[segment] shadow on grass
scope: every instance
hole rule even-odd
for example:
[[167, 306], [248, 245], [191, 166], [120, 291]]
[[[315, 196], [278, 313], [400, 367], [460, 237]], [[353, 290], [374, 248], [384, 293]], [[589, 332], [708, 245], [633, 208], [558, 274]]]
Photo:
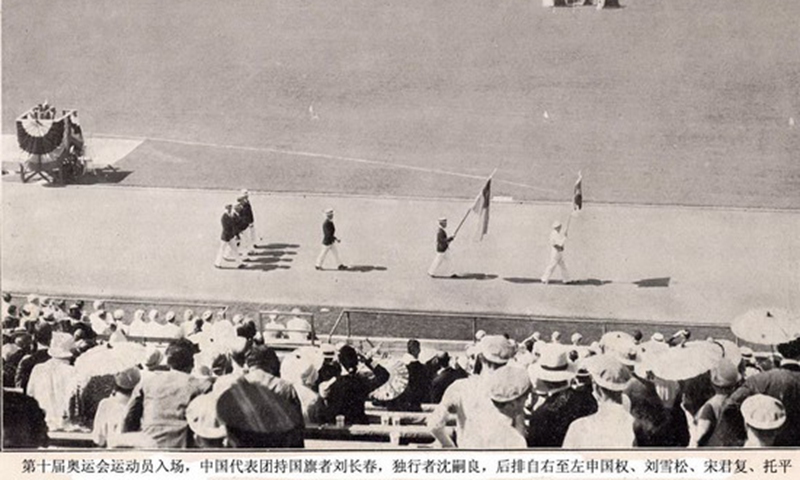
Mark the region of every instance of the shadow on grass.
[[631, 282], [636, 285], [640, 288], [664, 288], [669, 287], [671, 277], [659, 277], [657, 278], [651, 278], [639, 280], [640, 281]]
[[257, 258], [249, 257], [242, 260], [246, 264], [270, 264], [282, 262], [292, 262], [294, 259], [275, 257], [265, 257]]

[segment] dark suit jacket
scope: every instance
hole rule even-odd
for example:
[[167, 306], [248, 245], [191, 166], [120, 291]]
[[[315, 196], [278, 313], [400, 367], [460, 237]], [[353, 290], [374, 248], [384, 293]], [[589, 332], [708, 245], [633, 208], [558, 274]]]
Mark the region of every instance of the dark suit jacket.
[[453, 240], [449, 237], [448, 237], [447, 233], [444, 229], [440, 227], [437, 233], [437, 253], [443, 253], [448, 249], [450, 241]]
[[740, 410], [741, 405], [747, 397], [757, 394], [763, 394], [776, 398], [782, 402], [786, 410], [786, 421], [775, 439], [775, 446], [800, 446], [800, 366], [793, 364], [786, 364], [779, 368], [760, 373], [746, 379], [743, 385], [736, 390], [726, 401], [722, 408], [722, 414], [718, 425], [709, 443], [710, 446], [738, 446], [743, 444], [746, 437], [746, 432]]
[[[429, 378], [427, 368], [418, 361], [407, 364], [409, 379], [408, 384], [403, 392], [395, 399], [384, 403], [388, 410], [395, 411], [421, 411], [421, 404], [429, 402], [431, 386], [431, 379]], [[380, 404], [378, 401], [373, 403]]]
[[544, 403], [530, 415], [527, 442], [529, 447], [561, 447], [565, 436], [570, 424], [576, 419], [590, 415], [597, 412], [597, 403], [589, 389], [574, 389], [570, 388], [554, 394], [546, 399]]
[[368, 418], [365, 412], [365, 404], [371, 391], [377, 388], [389, 379], [389, 372], [379, 364], [373, 367], [374, 376], [370, 378], [367, 374], [357, 373], [339, 376], [330, 386], [326, 400], [327, 408], [325, 419], [326, 423], [334, 423], [336, 415], [344, 415], [347, 424], [368, 424]]
[[222, 214], [221, 221], [222, 229], [221, 240], [227, 242], [231, 240], [235, 237], [238, 232], [236, 232], [235, 220], [232, 214], [226, 213]]
[[250, 204], [249, 200], [241, 200], [240, 203], [242, 206], [242, 211], [240, 215], [242, 224], [249, 226], [254, 222], [254, 216], [251, 204]]
[[449, 386], [457, 380], [469, 377], [467, 372], [460, 368], [447, 367], [436, 375], [433, 378], [431, 386], [431, 403], [440, 403], [444, 393]]
[[328, 246], [333, 244], [337, 240], [335, 236], [335, 226], [332, 220], [326, 219], [323, 223], [323, 245]]

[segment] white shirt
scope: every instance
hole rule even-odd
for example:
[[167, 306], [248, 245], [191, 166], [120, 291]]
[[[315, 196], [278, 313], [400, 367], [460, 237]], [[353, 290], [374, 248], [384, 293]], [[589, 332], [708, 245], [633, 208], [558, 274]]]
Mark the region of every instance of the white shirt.
[[563, 447], [573, 449], [626, 448], [635, 447], [635, 437], [633, 427], [634, 419], [623, 405], [607, 401], [600, 401], [597, 413], [576, 420], [571, 423], [564, 439]]
[[32, 370], [27, 388], [27, 394], [37, 400], [41, 409], [45, 412], [47, 425], [50, 430], [61, 430], [67, 425], [65, 419], [68, 415], [70, 398], [76, 389], [76, 375], [74, 367], [69, 364], [68, 360], [53, 358], [45, 362], [37, 365]]

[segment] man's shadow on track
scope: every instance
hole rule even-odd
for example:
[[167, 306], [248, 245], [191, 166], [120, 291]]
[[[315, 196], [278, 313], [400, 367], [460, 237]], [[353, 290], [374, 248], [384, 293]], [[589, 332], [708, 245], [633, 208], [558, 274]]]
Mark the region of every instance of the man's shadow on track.
[[349, 272], [366, 273], [374, 271], [387, 271], [387, 267], [383, 266], [371, 265], [349, 265], [346, 270], [342, 270], [345, 272]]
[[287, 270], [292, 267], [281, 263], [289, 263], [294, 260], [288, 257], [296, 255], [300, 245], [296, 244], [276, 243], [271, 244], [261, 245], [254, 246], [255, 251], [246, 257], [243, 262], [244, 269], [249, 270], [259, 270], [263, 271], [282, 270]]
[[[575, 280], [570, 283], [566, 284], [561, 280], [550, 280], [549, 285], [581, 286], [601, 286], [613, 283], [628, 283], [626, 282], [615, 282], [611, 280], [604, 280], [593, 278], [585, 279]], [[654, 288], [658, 287], [663, 288], [669, 287], [671, 277], [658, 277], [639, 280], [630, 283], [640, 288]], [[502, 279], [510, 283], [521, 284], [542, 284], [541, 279], [537, 278], [515, 277], [506, 277]]]

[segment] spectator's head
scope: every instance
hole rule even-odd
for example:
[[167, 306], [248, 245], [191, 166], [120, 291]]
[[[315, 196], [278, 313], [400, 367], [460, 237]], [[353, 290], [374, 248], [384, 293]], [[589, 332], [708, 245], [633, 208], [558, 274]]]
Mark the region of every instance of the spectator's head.
[[318, 377], [318, 367], [312, 357], [308, 355], [304, 355], [302, 351], [297, 350], [284, 357], [281, 367], [281, 378], [297, 386], [299, 385], [311, 388], [316, 384]]
[[571, 336], [571, 344], [574, 345], [580, 345], [580, 344], [583, 339], [583, 337], [581, 333], [577, 332]]
[[490, 377], [488, 386], [490, 398], [497, 409], [504, 415], [513, 419], [523, 412], [525, 403], [531, 390], [531, 383], [527, 373], [524, 369], [514, 366], [505, 366], [500, 368]]
[[413, 357], [418, 358], [420, 354], [421, 350], [420, 342], [415, 339], [410, 339], [407, 343], [407, 353]]
[[114, 374], [115, 391], [125, 395], [130, 395], [141, 379], [140, 369], [133, 367]]
[[731, 393], [738, 385], [741, 379], [738, 367], [724, 357], [710, 372], [710, 377], [711, 383], [715, 391], [719, 393]]
[[98, 312], [105, 312], [105, 302], [101, 300], [98, 300], [93, 303], [94, 310]]
[[35, 325], [34, 335], [34, 339], [38, 345], [43, 346], [49, 347], [52, 338], [53, 332], [53, 327], [49, 323], [40, 322]]
[[165, 316], [164, 318], [165, 322], [170, 324], [174, 324], [176, 320], [176, 315], [174, 311], [168, 311]]
[[120, 309], [116, 309], [113, 313], [112, 318], [113, 318], [115, 322], [122, 323], [124, 322], [124, 318], [125, 314], [124, 310]]
[[657, 342], [665, 342], [665, 339], [663, 334], [659, 332], [656, 332], [652, 334], [651, 339], [652, 341]]
[[359, 355], [353, 347], [349, 345], [343, 345], [338, 352], [338, 359], [341, 366], [347, 371], [352, 373], [357, 369], [359, 361]]
[[563, 349], [550, 347], [544, 350], [537, 363], [531, 365], [529, 369], [530, 377], [534, 382], [534, 386], [535, 390], [538, 394], [546, 396], [567, 388], [575, 375], [570, 368], [566, 353]]
[[232, 212], [233, 205], [231, 204], [227, 204], [225, 205], [224, 206], [224, 211], [229, 214]]
[[165, 352], [166, 362], [170, 369], [188, 373], [190, 373], [194, 367], [194, 356], [197, 351], [197, 346], [190, 341], [185, 339], [179, 339], [171, 342], [168, 346]]
[[14, 329], [20, 326], [20, 322], [18, 318], [12, 315], [8, 315], [3, 319], [2, 326], [3, 331], [9, 331]]
[[251, 320], [250, 322], [246, 322], [236, 327], [237, 336], [239, 336], [249, 340], [251, 340], [256, 336], [257, 330], [255, 325]]
[[218, 377], [229, 374], [233, 372], [233, 364], [229, 355], [224, 354], [220, 353], [213, 358], [211, 362], [211, 374], [216, 377]]
[[641, 330], [636, 329], [632, 334], [632, 336], [634, 340], [637, 344], [640, 343], [643, 338], [643, 334], [641, 331]]
[[610, 401], [621, 404], [622, 402], [622, 393], [627, 387], [632, 377], [630, 369], [623, 364], [616, 356], [607, 354], [592, 356], [587, 360], [585, 365], [591, 376], [595, 387], [595, 394], [599, 401]]
[[2, 436], [4, 449], [33, 449], [48, 446], [48, 430], [45, 420], [45, 414], [35, 399], [22, 393], [3, 389], [3, 407]]
[[531, 337], [535, 342], [541, 341], [541, 333], [538, 331], [534, 331]]
[[38, 306], [40, 304], [40, 300], [38, 296], [34, 294], [29, 294], [27, 297], [27, 303], [29, 304]]
[[12, 298], [11, 294], [7, 292], [3, 292], [2, 296], [2, 300], [7, 303], [11, 302]]
[[148, 318], [149, 322], [157, 323], [159, 320], [159, 314], [158, 310], [154, 309], [151, 309], [148, 313]]
[[554, 343], [560, 343], [561, 339], [561, 333], [558, 331], [553, 331], [551, 335], [551, 342]]
[[496, 335], [487, 335], [481, 339], [478, 345], [479, 349], [479, 357], [481, 361], [481, 367], [490, 370], [495, 370], [506, 364], [516, 354], [515, 350], [509, 340], [502, 336]]
[[145, 311], [142, 309], [137, 309], [134, 313], [133, 321], [137, 321], [141, 322], [145, 321]]
[[52, 334], [48, 352], [51, 358], [55, 358], [59, 359], [68, 360], [72, 358], [75, 347], [75, 342], [71, 334], [63, 332], [54, 332]]
[[280, 362], [274, 350], [268, 346], [258, 345], [252, 348], [246, 356], [245, 361], [247, 366], [251, 368], [257, 368], [270, 374], [277, 377], [280, 373]]
[[485, 330], [478, 330], [475, 334], [475, 336], [474, 337], [476, 342], [479, 342], [482, 338], [486, 336], [486, 334], [487, 334]]
[[748, 397], [742, 404], [740, 410], [747, 429], [748, 443], [754, 443], [763, 446], [772, 446], [776, 437], [786, 420], [786, 411], [784, 406], [781, 401], [770, 396], [759, 394]]
[[187, 309], [184, 311], [183, 318], [183, 322], [188, 322], [193, 321], [194, 317], [194, 311], [191, 309]]
[[780, 354], [786, 359], [796, 360], [800, 360], [800, 337], [793, 340], [785, 343], [783, 343], [778, 345], [777, 349]]
[[204, 311], [201, 317], [202, 321], [207, 323], [212, 321], [213, 319], [214, 314], [211, 310], [207, 310], [205, 311]]
[[229, 446], [236, 448], [268, 448], [285, 446], [285, 435], [302, 424], [302, 417], [296, 418], [285, 401], [277, 396], [272, 390], [262, 385], [250, 382], [244, 377], [239, 379], [220, 395], [216, 403], [216, 411], [218, 419], [226, 428], [228, 442]]
[[196, 445], [201, 448], [220, 448], [224, 446], [224, 440], [226, 436], [226, 430], [224, 425], [220, 421], [216, 413], [217, 395], [209, 393], [197, 396], [187, 405], [185, 416], [190, 429], [194, 435]]
[[242, 200], [247, 200], [249, 197], [249, 193], [247, 189], [242, 189], [240, 192], [239, 196], [237, 199], [241, 201]]
[[82, 308], [77, 304], [73, 304], [69, 307], [67, 315], [70, 319], [76, 321], [81, 321], [83, 316], [82, 312]]

